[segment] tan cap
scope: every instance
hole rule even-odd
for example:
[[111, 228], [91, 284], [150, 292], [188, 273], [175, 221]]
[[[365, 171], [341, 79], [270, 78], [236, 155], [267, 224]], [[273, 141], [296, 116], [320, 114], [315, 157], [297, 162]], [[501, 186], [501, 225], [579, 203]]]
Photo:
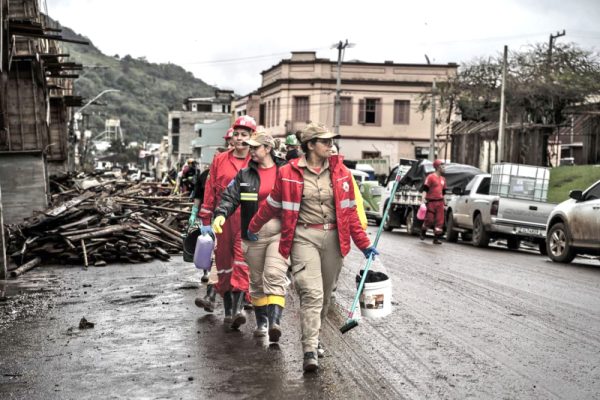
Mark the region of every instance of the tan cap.
[[318, 138], [324, 139], [337, 138], [341, 136], [329, 131], [324, 124], [318, 123], [309, 123], [304, 129], [301, 134], [301, 141], [302, 143]]
[[250, 146], [258, 146], [262, 145], [274, 147], [275, 146], [275, 142], [272, 136], [267, 133], [264, 131], [258, 131], [249, 139], [243, 142], [246, 144]]

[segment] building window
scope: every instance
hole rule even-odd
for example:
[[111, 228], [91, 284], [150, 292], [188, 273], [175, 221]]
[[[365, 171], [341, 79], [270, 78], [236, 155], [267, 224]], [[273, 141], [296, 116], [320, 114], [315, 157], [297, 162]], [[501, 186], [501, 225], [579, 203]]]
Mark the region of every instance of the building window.
[[265, 103], [263, 103], [259, 105], [259, 125], [265, 125], [265, 117], [266, 107]]
[[180, 152], [179, 151], [179, 135], [173, 135], [172, 138], [172, 154]]
[[174, 134], [179, 134], [180, 132], [180, 119], [178, 118], [172, 118], [171, 122], [171, 132]]
[[197, 131], [198, 137], [202, 137], [202, 129], [198, 129]]
[[197, 111], [200, 112], [211, 112], [213, 111], [212, 104], [197, 104]]
[[309, 96], [294, 96], [293, 101], [293, 107], [292, 118], [294, 122], [305, 122], [309, 121]]
[[377, 98], [367, 98], [359, 100], [359, 123], [367, 125], [381, 126], [381, 99]]
[[279, 126], [280, 124], [280, 98], [277, 98], [276, 101], [276, 126]]
[[377, 151], [362, 151], [362, 159], [377, 159], [381, 158], [381, 152]]
[[352, 125], [352, 98], [350, 97], [341, 97], [340, 99], [341, 103], [340, 112], [340, 125]]
[[394, 100], [394, 117], [393, 124], [399, 124], [408, 125], [410, 122], [410, 101], [406, 100]]

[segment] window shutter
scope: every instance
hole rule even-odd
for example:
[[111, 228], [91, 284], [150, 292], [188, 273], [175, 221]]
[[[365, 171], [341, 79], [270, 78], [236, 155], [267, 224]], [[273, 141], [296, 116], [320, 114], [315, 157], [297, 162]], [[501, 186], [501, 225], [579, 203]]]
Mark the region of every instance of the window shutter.
[[361, 124], [365, 124], [366, 114], [365, 103], [365, 99], [360, 99], [359, 102], [359, 110], [358, 123]]
[[375, 125], [377, 126], [381, 126], [382, 114], [382, 108], [381, 99], [377, 99], [376, 101], [375, 116]]

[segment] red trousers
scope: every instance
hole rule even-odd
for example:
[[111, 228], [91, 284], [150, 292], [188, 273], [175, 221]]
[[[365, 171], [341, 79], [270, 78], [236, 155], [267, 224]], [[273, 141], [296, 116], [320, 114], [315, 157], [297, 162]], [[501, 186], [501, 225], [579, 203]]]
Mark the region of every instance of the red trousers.
[[445, 212], [444, 208], [445, 204], [444, 200], [427, 200], [427, 211], [426, 215], [425, 220], [422, 227], [423, 230], [427, 230], [429, 228], [434, 228], [434, 234], [438, 236], [442, 235], [445, 219]]
[[240, 211], [239, 209], [224, 222], [222, 234], [216, 235], [215, 260], [218, 277], [218, 281], [214, 288], [221, 296], [228, 291], [242, 291], [247, 293], [249, 289], [249, 269], [247, 263], [245, 262], [241, 244], [241, 228]]

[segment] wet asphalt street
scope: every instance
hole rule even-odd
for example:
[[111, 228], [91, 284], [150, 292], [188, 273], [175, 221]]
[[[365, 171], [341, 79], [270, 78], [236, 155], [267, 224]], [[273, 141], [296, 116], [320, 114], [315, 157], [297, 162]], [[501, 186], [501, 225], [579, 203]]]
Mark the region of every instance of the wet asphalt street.
[[[297, 298], [290, 297], [284, 317], [284, 334], [278, 346], [252, 337], [253, 319], [238, 333], [223, 327], [220, 306], [213, 316], [195, 307], [193, 301], [199, 289], [199, 274], [178, 256], [167, 262], [84, 269], [77, 267], [43, 267], [30, 271], [17, 281], [0, 282], [0, 399], [233, 399], [244, 398], [301, 399], [465, 399], [600, 399], [600, 261], [577, 258], [571, 265], [556, 264], [530, 250], [513, 251], [498, 247], [480, 250], [465, 244], [434, 245], [399, 232], [385, 233], [380, 242], [381, 260], [393, 282], [394, 308], [391, 316], [378, 320], [363, 319], [358, 327], [342, 336], [337, 329], [343, 323], [342, 308], [350, 307], [355, 275], [365, 259], [354, 249], [347, 259], [336, 294], [337, 302], [324, 329], [323, 340], [328, 350], [318, 374], [303, 375]], [[90, 330], [78, 328], [82, 317], [95, 324]]]

